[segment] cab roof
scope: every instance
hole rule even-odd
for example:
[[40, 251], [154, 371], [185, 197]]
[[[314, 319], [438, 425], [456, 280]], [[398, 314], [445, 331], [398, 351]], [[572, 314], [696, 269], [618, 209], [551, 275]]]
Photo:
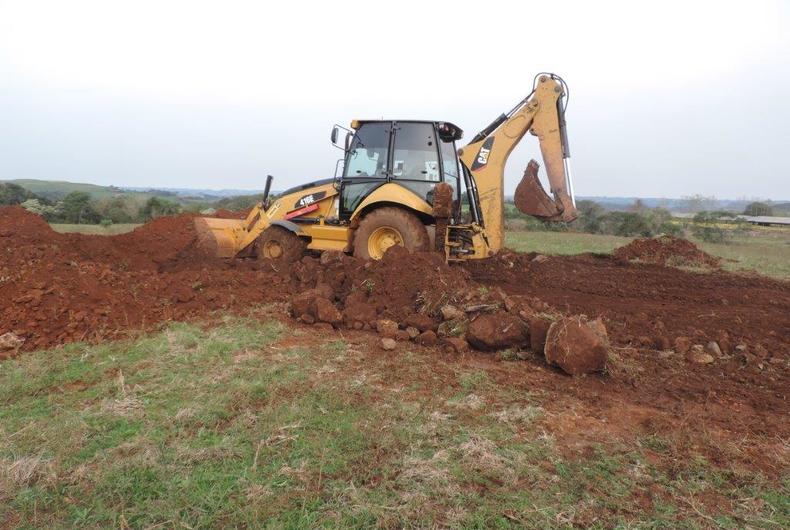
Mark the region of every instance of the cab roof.
[[355, 130], [359, 129], [363, 125], [369, 123], [388, 123], [392, 122], [409, 123], [420, 123], [435, 124], [441, 135], [450, 137], [454, 140], [460, 140], [463, 136], [463, 130], [459, 127], [451, 122], [443, 121], [417, 120], [376, 120], [354, 119], [351, 123], [351, 128]]

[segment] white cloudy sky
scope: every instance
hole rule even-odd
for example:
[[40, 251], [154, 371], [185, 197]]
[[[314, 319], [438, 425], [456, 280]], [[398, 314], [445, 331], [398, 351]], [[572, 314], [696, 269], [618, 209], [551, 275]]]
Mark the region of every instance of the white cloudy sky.
[[[70, 1], [0, 0], [0, 178], [56, 179], [133, 186], [261, 189], [266, 173], [274, 174], [277, 188], [331, 175], [340, 152], [330, 146], [328, 136], [333, 123], [347, 124], [354, 117], [453, 120], [465, 130], [467, 139], [528, 92], [535, 72], [559, 72], [570, 85], [569, 127], [577, 194], [676, 197], [698, 193], [724, 198], [758, 197], [790, 199], [790, 2], [785, 0], [612, 2], [566, 1], [388, 1], [343, 2], [143, 1]], [[538, 155], [532, 136], [510, 157], [505, 188], [512, 191], [529, 157]]]

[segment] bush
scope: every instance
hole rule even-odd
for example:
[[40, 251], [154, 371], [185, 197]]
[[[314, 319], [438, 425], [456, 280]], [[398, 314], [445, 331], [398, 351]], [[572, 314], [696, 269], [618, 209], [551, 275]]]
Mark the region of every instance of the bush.
[[732, 222], [732, 216], [729, 212], [715, 211], [703, 211], [696, 214], [693, 219], [692, 233], [697, 238], [708, 243], [726, 243], [730, 238], [732, 232], [721, 226], [724, 223]]
[[105, 219], [102, 219], [99, 224], [103, 227], [106, 228], [112, 225], [113, 223], [114, 222], [110, 219]]
[[29, 199], [19, 205], [33, 213], [41, 216], [50, 223], [59, 219], [60, 215], [59, 209], [53, 205], [44, 203], [39, 199]]

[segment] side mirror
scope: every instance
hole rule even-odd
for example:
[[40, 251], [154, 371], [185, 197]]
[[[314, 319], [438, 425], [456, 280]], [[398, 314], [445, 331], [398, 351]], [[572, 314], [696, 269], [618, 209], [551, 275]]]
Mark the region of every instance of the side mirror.
[[346, 135], [345, 140], [345, 146], [344, 151], [348, 152], [350, 148], [352, 140], [354, 136], [352, 132], [348, 132]]
[[337, 144], [338, 134], [338, 127], [339, 126], [335, 125], [332, 130], [331, 135], [331, 142], [336, 145]]

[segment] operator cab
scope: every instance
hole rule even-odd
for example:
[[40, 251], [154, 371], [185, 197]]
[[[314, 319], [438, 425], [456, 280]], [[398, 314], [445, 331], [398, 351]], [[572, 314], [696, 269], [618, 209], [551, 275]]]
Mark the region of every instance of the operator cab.
[[[363, 200], [378, 187], [388, 182], [394, 182], [408, 189], [432, 205], [434, 188], [438, 182], [446, 182], [453, 188], [456, 201], [460, 202], [460, 167], [455, 142], [464, 135], [460, 128], [450, 122], [416, 121], [371, 121], [355, 120], [350, 124], [353, 130], [348, 130], [343, 148], [346, 152], [342, 173], [338, 176], [341, 200], [339, 212], [341, 220], [347, 220]], [[336, 146], [339, 127], [335, 126], [332, 132], [332, 140]]]

